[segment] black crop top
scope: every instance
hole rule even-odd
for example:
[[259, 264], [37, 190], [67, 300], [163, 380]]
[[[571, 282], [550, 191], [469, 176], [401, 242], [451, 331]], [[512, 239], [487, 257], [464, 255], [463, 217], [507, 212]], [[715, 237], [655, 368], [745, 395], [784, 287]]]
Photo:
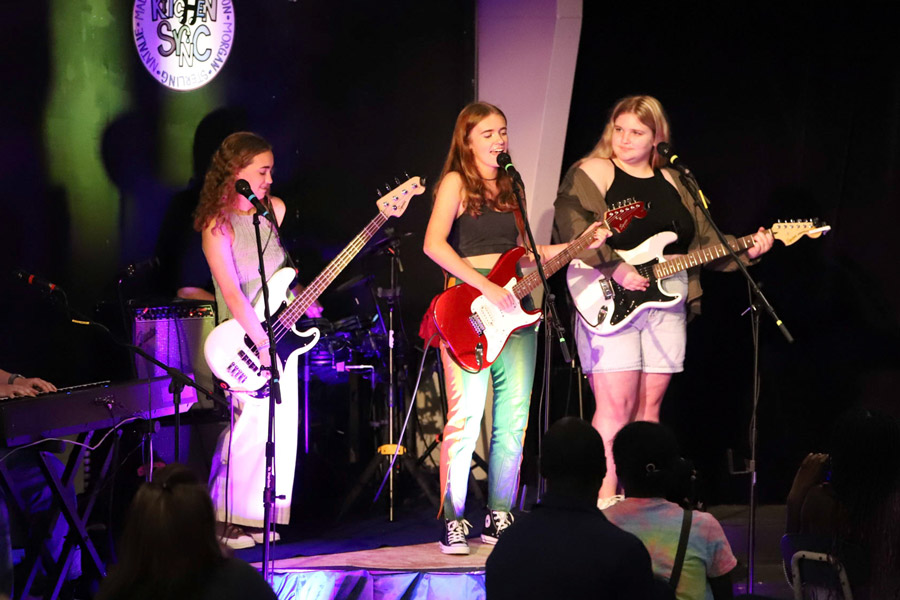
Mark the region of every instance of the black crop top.
[[644, 201], [647, 212], [646, 218], [633, 218], [623, 233], [615, 233], [607, 239], [607, 244], [610, 248], [628, 250], [634, 248], [655, 234], [667, 231], [673, 232], [678, 236], [676, 241], [665, 247], [664, 254], [686, 254], [695, 233], [695, 223], [676, 189], [665, 178], [660, 170], [654, 170], [654, 176], [649, 178], [632, 177], [613, 163], [615, 171], [613, 182], [606, 194], [606, 202], [608, 206], [624, 201]]
[[448, 242], [460, 257], [466, 257], [507, 252], [517, 245], [518, 233], [514, 212], [498, 212], [486, 210], [480, 216], [474, 216], [466, 212], [455, 219], [448, 237]]

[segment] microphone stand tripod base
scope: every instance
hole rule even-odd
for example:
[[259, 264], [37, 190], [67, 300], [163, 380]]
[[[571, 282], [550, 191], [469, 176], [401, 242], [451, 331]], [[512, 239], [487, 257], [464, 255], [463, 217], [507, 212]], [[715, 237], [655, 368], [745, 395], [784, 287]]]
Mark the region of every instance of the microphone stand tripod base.
[[[362, 492], [367, 482], [375, 476], [379, 466], [383, 464], [388, 467], [398, 447], [398, 444], [384, 444], [379, 446], [376, 453], [372, 458], [342, 505], [336, 519], [341, 520]], [[438, 509], [440, 505], [439, 498], [432, 488], [428, 480], [417, 467], [416, 462], [409, 455], [406, 448], [400, 444], [397, 459], [400, 465], [411, 474], [427, 498]], [[381, 477], [377, 477], [375, 481], [380, 481]]]

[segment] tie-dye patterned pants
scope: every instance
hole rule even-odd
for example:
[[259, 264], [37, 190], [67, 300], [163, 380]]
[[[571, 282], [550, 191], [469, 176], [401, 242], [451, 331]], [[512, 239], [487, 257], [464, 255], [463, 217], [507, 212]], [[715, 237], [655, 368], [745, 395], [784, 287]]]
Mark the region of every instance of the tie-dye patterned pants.
[[515, 502], [534, 375], [537, 337], [535, 327], [531, 326], [522, 329], [511, 335], [503, 351], [492, 365], [475, 374], [464, 371], [454, 362], [443, 346], [441, 350], [448, 401], [448, 412], [441, 449], [440, 474], [443, 493], [443, 514], [446, 519], [463, 518], [472, 456], [479, 434], [487, 396], [489, 379], [493, 384], [493, 417], [488, 464], [488, 509], [509, 511]]

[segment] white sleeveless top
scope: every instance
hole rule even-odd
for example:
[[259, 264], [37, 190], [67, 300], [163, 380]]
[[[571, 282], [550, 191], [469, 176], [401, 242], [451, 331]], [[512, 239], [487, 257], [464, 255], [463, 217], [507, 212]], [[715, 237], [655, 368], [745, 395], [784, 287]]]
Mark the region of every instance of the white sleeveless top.
[[[263, 285], [259, 273], [259, 262], [256, 245], [255, 229], [252, 220], [254, 215], [231, 214], [230, 219], [234, 235], [232, 250], [235, 269], [238, 275], [241, 291], [254, 303]], [[265, 275], [269, 278], [286, 263], [286, 254], [279, 241], [273, 226], [267, 219], [261, 218], [260, 229], [262, 245], [264, 250]], [[225, 302], [218, 284], [214, 279], [218, 318], [219, 323], [233, 317]]]

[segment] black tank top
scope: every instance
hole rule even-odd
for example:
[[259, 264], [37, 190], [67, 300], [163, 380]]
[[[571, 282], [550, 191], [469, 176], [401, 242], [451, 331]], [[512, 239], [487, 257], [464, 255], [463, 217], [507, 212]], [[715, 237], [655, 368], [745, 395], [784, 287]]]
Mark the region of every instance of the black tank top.
[[644, 201], [647, 212], [646, 218], [632, 219], [628, 227], [621, 233], [615, 233], [607, 239], [607, 245], [614, 249], [630, 250], [654, 235], [666, 231], [674, 232], [678, 236], [676, 241], [665, 247], [664, 254], [686, 254], [695, 233], [695, 223], [677, 191], [665, 178], [659, 169], [654, 170], [654, 176], [649, 178], [638, 178], [630, 175], [613, 163], [614, 169], [614, 180], [606, 195], [606, 200], [608, 207], [623, 201]]
[[480, 215], [474, 216], [466, 212], [459, 216], [454, 222], [447, 240], [452, 248], [462, 257], [466, 257], [506, 252], [517, 245], [518, 231], [514, 212], [498, 212], [486, 210]]

